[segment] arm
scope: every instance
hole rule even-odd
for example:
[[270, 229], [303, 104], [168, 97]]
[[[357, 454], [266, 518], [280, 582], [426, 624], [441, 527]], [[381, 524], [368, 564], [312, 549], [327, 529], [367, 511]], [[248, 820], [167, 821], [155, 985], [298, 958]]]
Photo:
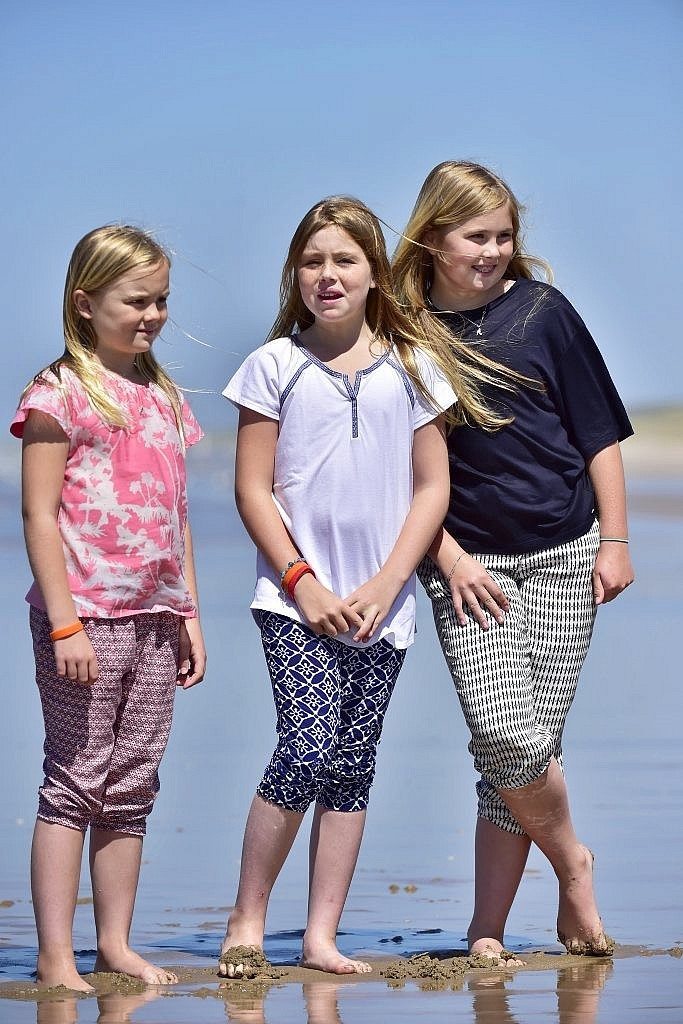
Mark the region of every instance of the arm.
[[203, 680], [206, 668], [206, 653], [199, 615], [199, 607], [191, 530], [188, 522], [185, 529], [185, 578], [197, 611], [197, 617], [181, 620], [178, 656], [178, 675], [177, 684], [186, 690]]
[[[281, 518], [272, 496], [275, 454], [278, 435], [278, 422], [246, 408], [241, 407], [237, 441], [235, 480], [235, 496], [238, 511], [250, 537], [278, 574], [299, 554]], [[296, 584], [295, 599], [302, 614], [313, 631], [319, 634], [334, 636], [362, 623], [360, 616], [345, 602], [319, 583], [312, 575], [308, 574]]]
[[[68, 439], [56, 420], [48, 414], [32, 410], [24, 426], [22, 457], [22, 511], [27, 552], [34, 578], [42, 594], [51, 628], [55, 630], [73, 624], [78, 617], [69, 587], [62, 542], [58, 526], [58, 519], [68, 448]], [[53, 642], [57, 673], [77, 682], [90, 685], [96, 682], [99, 673], [95, 653], [85, 632], [81, 631], [70, 637]]]
[[[628, 538], [625, 485], [622, 458], [618, 442], [614, 442], [587, 461], [587, 470], [595, 493], [599, 519], [601, 537]], [[593, 591], [596, 605], [607, 603], [619, 595], [635, 579], [628, 544], [607, 541], [600, 544], [593, 571]]]
[[414, 433], [412, 459], [413, 467], [413, 497], [407, 517], [395, 544], [385, 563], [377, 574], [356, 590], [346, 600], [362, 617], [364, 623], [354, 636], [354, 640], [366, 640], [372, 637], [388, 613], [392, 604], [424, 555], [444, 519], [448, 507], [449, 491], [449, 473], [443, 423], [441, 417], [421, 427]]

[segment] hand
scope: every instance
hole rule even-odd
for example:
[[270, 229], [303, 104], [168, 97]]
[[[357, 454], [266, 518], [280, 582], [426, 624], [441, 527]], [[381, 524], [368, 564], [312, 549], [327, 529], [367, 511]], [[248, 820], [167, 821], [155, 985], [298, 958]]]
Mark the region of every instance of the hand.
[[181, 619], [179, 636], [177, 685], [186, 690], [201, 682], [204, 677], [206, 666], [206, 654], [201, 626], [198, 618]]
[[617, 597], [633, 582], [635, 577], [627, 544], [605, 542], [600, 545], [594, 566], [592, 575], [593, 597], [596, 605], [605, 604]]
[[312, 574], [307, 573], [296, 583], [294, 594], [297, 605], [309, 626], [318, 635], [325, 635], [334, 637], [341, 633], [346, 633], [350, 628], [362, 626], [363, 621], [359, 614], [348, 603], [320, 584]]
[[362, 624], [354, 636], [354, 641], [367, 641], [373, 636], [386, 617], [401, 588], [400, 584], [393, 583], [386, 578], [381, 571], [346, 598], [348, 605], [362, 617]]
[[450, 586], [456, 618], [460, 626], [466, 625], [467, 619], [464, 609], [465, 605], [483, 630], [489, 630], [489, 624], [485, 614], [486, 609], [499, 625], [504, 622], [504, 613], [509, 609], [509, 602], [506, 595], [480, 562], [465, 552], [459, 559], [450, 580]]
[[53, 642], [57, 674], [79, 684], [92, 685], [97, 682], [99, 675], [99, 668], [96, 656], [90, 640], [85, 631], [81, 630], [69, 637]]

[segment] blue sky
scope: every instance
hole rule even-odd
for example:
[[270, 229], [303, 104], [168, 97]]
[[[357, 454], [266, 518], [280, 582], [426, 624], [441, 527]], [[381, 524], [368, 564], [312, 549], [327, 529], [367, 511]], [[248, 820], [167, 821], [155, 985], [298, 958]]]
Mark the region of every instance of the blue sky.
[[208, 0], [99, 3], [6, 2], [0, 15], [0, 100], [5, 248], [1, 254], [6, 360], [0, 395], [8, 420], [19, 391], [34, 372], [61, 352], [61, 293], [69, 253], [82, 234], [103, 222], [128, 221], [152, 228], [175, 253], [170, 316], [186, 331], [212, 345], [206, 349], [168, 328], [156, 352], [184, 387], [215, 393], [194, 395], [193, 405], [204, 423], [217, 427], [233, 423], [233, 413], [216, 394], [248, 351], [261, 343], [275, 315], [281, 265], [292, 231], [305, 211], [323, 195], [342, 192], [358, 195], [392, 226], [402, 228], [426, 172], [444, 158], [472, 158], [501, 172], [527, 207], [528, 248], [552, 262], [558, 284], [587, 320], [630, 407], [683, 398], [680, 314], [681, 127], [683, 4], [678, 0], [546, 0], [494, 0], [482, 5], [450, 0], [349, 0], [343, 3]]

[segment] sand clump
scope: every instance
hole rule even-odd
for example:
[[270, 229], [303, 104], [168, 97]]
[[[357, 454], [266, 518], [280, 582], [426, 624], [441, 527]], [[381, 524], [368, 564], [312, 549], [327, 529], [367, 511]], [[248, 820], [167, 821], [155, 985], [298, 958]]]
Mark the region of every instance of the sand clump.
[[[241, 945], [228, 948], [220, 957], [220, 963], [226, 965], [231, 964], [235, 966], [241, 965], [243, 969], [238, 978], [234, 980], [278, 980], [283, 978], [285, 972], [279, 968], [273, 966], [267, 959], [262, 950], [252, 946]], [[225, 977], [225, 980], [233, 980]]]
[[421, 983], [421, 987], [441, 987], [462, 988], [464, 975], [470, 970], [483, 969], [501, 969], [500, 961], [515, 960], [515, 954], [502, 950], [495, 959], [481, 954], [477, 954], [443, 959], [431, 956], [427, 953], [419, 954], [410, 958], [393, 961], [381, 970], [380, 974], [391, 987], [402, 987], [406, 981], [414, 980]]

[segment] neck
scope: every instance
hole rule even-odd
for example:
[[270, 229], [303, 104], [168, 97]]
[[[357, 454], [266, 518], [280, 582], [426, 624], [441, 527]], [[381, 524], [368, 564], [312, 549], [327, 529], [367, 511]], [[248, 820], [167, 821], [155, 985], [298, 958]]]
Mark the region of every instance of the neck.
[[317, 319], [312, 326], [301, 332], [300, 336], [307, 348], [326, 352], [332, 354], [338, 354], [349, 351], [357, 345], [365, 345], [369, 346], [373, 338], [373, 334], [364, 318], [360, 323], [325, 322]]
[[130, 360], [124, 357], [119, 360], [113, 358], [109, 358], [105, 361], [96, 352], [92, 354], [95, 361], [106, 370], [133, 382], [141, 382], [145, 379], [136, 367], [134, 360]]
[[472, 294], [459, 292], [448, 287], [448, 284], [440, 281], [434, 281], [430, 291], [431, 300], [436, 307], [441, 310], [458, 312], [481, 308], [502, 295], [513, 282], [503, 279], [492, 288], [487, 291], [483, 291]]

